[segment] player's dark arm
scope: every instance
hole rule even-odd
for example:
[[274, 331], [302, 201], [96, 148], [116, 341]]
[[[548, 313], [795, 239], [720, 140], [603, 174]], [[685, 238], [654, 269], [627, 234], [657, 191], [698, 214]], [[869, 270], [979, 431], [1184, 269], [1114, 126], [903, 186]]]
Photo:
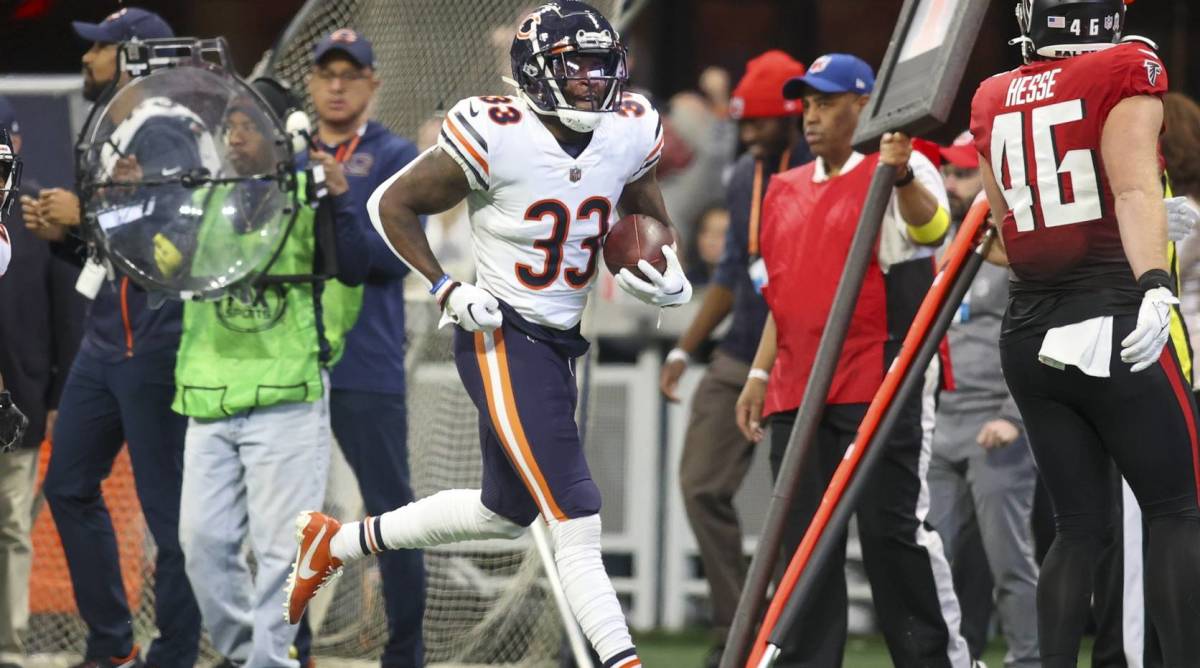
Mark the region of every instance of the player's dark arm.
[[[369, 228], [366, 233], [370, 261], [367, 273], [368, 280], [383, 281], [402, 278], [408, 274], [409, 270], [405, 264], [397, 259], [386, 241]], [[383, 174], [393, 174], [399, 172], [419, 156], [419, 152], [414, 144], [406, 143], [401, 151], [392, 151], [391, 157], [387, 162]]]
[[1112, 109], [1105, 123], [1101, 137], [1101, 155], [1114, 199], [1115, 210], [1123, 246], [1135, 278], [1152, 269], [1167, 270], [1167, 224], [1157, 150], [1159, 134], [1163, 123], [1163, 103], [1158, 97], [1141, 95], [1124, 99]]
[[656, 166], [636, 180], [625, 185], [618, 204], [620, 211], [623, 215], [636, 214], [644, 214], [656, 219], [673, 228], [656, 176]]
[[391, 181], [381, 196], [378, 190], [368, 203], [368, 211], [377, 230], [382, 233], [395, 253], [414, 270], [432, 284], [442, 277], [445, 273], [430, 248], [420, 217], [445, 211], [462, 201], [470, 192], [470, 186], [460, 166], [440, 148], [433, 148], [422, 154]]

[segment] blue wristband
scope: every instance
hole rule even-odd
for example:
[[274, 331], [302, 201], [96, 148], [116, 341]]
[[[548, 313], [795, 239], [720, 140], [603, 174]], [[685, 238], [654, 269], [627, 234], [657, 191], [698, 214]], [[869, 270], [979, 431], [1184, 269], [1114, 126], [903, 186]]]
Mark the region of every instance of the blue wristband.
[[435, 296], [437, 293], [444, 285], [452, 280], [448, 274], [444, 274], [434, 283], [428, 293]]

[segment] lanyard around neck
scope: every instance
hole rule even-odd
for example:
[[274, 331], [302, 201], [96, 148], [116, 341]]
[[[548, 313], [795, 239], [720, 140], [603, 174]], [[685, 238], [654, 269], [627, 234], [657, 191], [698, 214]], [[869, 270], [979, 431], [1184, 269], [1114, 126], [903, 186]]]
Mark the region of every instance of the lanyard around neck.
[[[752, 190], [752, 197], [749, 221], [748, 244], [748, 252], [750, 256], [759, 256], [759, 233], [761, 214], [762, 193], [764, 177], [763, 170], [763, 160], [756, 160], [755, 173]], [[784, 151], [781, 157], [777, 172], [785, 171], [788, 167], [790, 156], [790, 147]]]

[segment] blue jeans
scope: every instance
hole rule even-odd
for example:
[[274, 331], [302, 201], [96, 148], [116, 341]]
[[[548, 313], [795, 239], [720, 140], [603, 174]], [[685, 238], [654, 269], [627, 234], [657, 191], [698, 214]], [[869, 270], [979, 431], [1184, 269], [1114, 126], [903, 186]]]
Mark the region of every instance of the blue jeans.
[[[295, 520], [299, 512], [321, 507], [325, 492], [331, 438], [327, 399], [323, 397], [312, 403], [290, 403], [249, 410], [225, 419], [189, 421], [187, 432], [180, 528], [180, 541], [187, 556], [187, 567], [213, 645], [222, 655], [251, 668], [296, 668], [298, 662], [288, 656], [296, 631], [283, 617], [284, 587], [296, 551]], [[248, 541], [258, 567], [253, 577], [242, 545]]]
[[178, 535], [186, 419], [170, 410], [174, 389], [175, 351], [161, 351], [110, 363], [88, 354], [85, 349], [76, 356], [61, 398], [52, 454], [43, 489], [63, 544], [79, 611], [89, 629], [86, 657], [96, 659], [130, 654], [133, 644], [131, 615], [122, 585], [115, 532], [99, 486], [110, 471], [123, 442], [127, 441], [142, 511], [158, 548], [155, 569], [155, 611], [160, 635], [148, 652], [147, 661], [156, 667], [192, 667], [197, 657], [201, 627], [199, 611], [185, 571]]

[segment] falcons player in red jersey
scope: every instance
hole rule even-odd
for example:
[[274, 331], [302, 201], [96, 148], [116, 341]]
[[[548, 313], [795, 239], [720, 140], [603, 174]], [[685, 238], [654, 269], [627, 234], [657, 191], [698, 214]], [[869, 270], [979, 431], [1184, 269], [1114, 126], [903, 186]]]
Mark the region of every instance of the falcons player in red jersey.
[[1039, 634], [1044, 667], [1075, 666], [1080, 640], [1088, 620], [1095, 564], [1112, 531], [1112, 495], [1108, 477], [1112, 460], [1132, 487], [1150, 527], [1147, 564], [1147, 605], [1158, 633], [1167, 667], [1200, 666], [1200, 515], [1196, 409], [1174, 348], [1168, 344], [1176, 299], [1167, 269], [1167, 231], [1157, 147], [1163, 121], [1162, 95], [1167, 91], [1167, 73], [1152, 44], [1144, 40], [1119, 41], [1126, 15], [1123, 0], [1019, 0], [1017, 14], [1026, 65], [983, 81], [973, 101], [971, 123], [989, 200], [1014, 273], [1001, 339], [1003, 371], [1024, 419], [1039, 471], [1051, 495], [1057, 534], [1044, 563], [1038, 588]]

